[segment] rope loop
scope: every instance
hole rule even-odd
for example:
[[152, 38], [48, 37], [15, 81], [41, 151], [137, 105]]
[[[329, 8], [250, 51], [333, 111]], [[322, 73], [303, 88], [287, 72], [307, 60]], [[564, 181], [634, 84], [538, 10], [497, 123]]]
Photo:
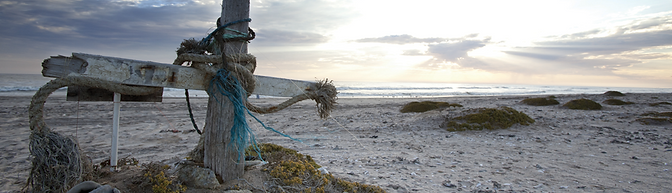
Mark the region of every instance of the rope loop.
[[[294, 97], [276, 106], [265, 108], [256, 107], [246, 100], [254, 91], [256, 80], [253, 74], [256, 68], [256, 58], [250, 54], [224, 54], [224, 47], [225, 42], [239, 41], [248, 42], [256, 37], [255, 32], [249, 27], [247, 33], [227, 28], [232, 25], [243, 22], [251, 22], [249, 18], [231, 22], [221, 25], [221, 17], [217, 22], [218, 27], [206, 37], [199, 42], [192, 38], [182, 42], [177, 52], [178, 56], [173, 64], [180, 65], [188, 61], [192, 67], [204, 71], [208, 79], [210, 79], [207, 92], [212, 96], [217, 93], [227, 97], [234, 104], [234, 124], [231, 130], [231, 142], [239, 154], [239, 160], [244, 154], [245, 149], [249, 144], [258, 151], [254, 136], [245, 119], [246, 113], [255, 119], [265, 128], [288, 138], [300, 141], [265, 125], [250, 112], [272, 113], [286, 108], [302, 100], [310, 99], [315, 100], [318, 113], [321, 118], [326, 119], [335, 105], [337, 91], [332, 82], [328, 80], [320, 81], [312, 88], [308, 90], [303, 94]], [[216, 101], [221, 104], [220, 98], [215, 97]], [[192, 117], [192, 123], [196, 129], [196, 124]], [[223, 33], [225, 30], [233, 33]], [[193, 116], [190, 109], [190, 116]], [[214, 37], [215, 41], [211, 41]], [[189, 102], [187, 97], [188, 107]]]
[[[240, 23], [245, 22], [251, 22], [251, 18], [248, 18], [235, 21], [227, 23], [223, 25], [220, 25], [221, 21], [221, 18], [218, 18], [217, 22], [218, 28], [216, 29], [207, 36], [201, 40], [199, 44], [200, 46], [204, 46], [208, 45], [213, 36], [218, 33], [222, 30], [229, 26]], [[250, 41], [248, 40], [254, 39], [254, 32], [250, 33], [246, 35], [241, 32], [232, 30], [241, 34], [237, 34], [243, 37], [242, 38], [252, 38], [244, 41]], [[250, 31], [252, 30], [248, 28], [249, 32]], [[231, 29], [226, 29], [229, 30]]]

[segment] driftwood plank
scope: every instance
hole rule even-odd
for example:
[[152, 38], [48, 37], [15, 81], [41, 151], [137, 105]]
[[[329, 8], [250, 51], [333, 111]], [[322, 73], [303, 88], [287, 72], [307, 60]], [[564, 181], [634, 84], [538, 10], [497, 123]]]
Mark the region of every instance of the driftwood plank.
[[[73, 57], [59, 56], [54, 56], [44, 60], [42, 64], [43, 68], [42, 74], [46, 77], [64, 77], [73, 73], [79, 76], [91, 77], [124, 84], [132, 85], [162, 87], [203, 90], [207, 88], [208, 81], [204, 72], [194, 68], [169, 64], [112, 57], [80, 53], [73, 53]], [[254, 94], [284, 97], [291, 97], [302, 94], [307, 90], [315, 89], [315, 82], [287, 79], [255, 75], [257, 79]]]

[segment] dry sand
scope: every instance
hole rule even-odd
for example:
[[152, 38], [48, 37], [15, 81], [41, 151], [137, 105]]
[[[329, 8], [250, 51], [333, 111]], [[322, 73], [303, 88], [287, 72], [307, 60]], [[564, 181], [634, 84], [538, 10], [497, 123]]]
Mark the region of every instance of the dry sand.
[[[672, 94], [628, 94], [617, 99], [636, 103], [622, 106], [604, 105], [604, 109], [592, 111], [566, 109], [560, 105], [537, 107], [519, 103], [527, 96], [472, 97], [405, 99], [338, 99], [339, 104], [329, 120], [318, 119], [313, 101], [304, 101], [277, 113], [257, 116], [267, 125], [304, 141], [296, 142], [265, 130], [255, 121], [251, 125], [259, 142], [278, 144], [311, 156], [334, 176], [368, 184], [378, 185], [389, 192], [454, 192], [479, 190], [505, 192], [670, 192], [672, 188], [672, 124], [645, 125], [635, 120], [648, 112], [672, 112], [671, 105], [648, 106], [655, 102], [672, 102]], [[184, 99], [168, 98], [161, 103], [122, 103], [119, 139], [119, 157], [135, 157], [142, 163], [157, 161], [172, 163], [183, 158], [197, 144], [199, 134], [192, 132]], [[63, 134], [76, 136], [84, 152], [93, 158], [94, 163], [99, 163], [109, 157], [112, 108], [112, 102], [68, 102], [62, 97], [50, 97], [46, 104], [46, 122], [53, 130]], [[0, 180], [0, 192], [13, 192], [24, 186], [30, 166], [28, 146], [29, 135], [27, 107], [31, 97], [0, 97], [0, 152], [0, 170], [3, 174]], [[515, 125], [507, 130], [450, 132], [438, 127], [445, 115], [468, 109], [507, 106], [527, 114], [537, 122], [527, 126]], [[400, 113], [399, 109], [408, 102], [427, 100], [459, 103], [465, 107], [417, 113]], [[203, 126], [206, 111], [207, 98], [192, 99], [192, 105], [199, 126]], [[556, 95], [561, 104], [574, 99], [586, 98], [599, 102], [609, 98], [603, 95]], [[281, 103], [282, 99], [251, 99], [252, 103], [262, 106]], [[161, 132], [174, 129], [181, 132]]]

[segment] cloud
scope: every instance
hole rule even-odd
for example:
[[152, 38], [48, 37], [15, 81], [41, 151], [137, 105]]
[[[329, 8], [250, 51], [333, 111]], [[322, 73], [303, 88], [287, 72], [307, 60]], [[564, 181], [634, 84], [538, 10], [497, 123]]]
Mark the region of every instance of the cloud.
[[323, 34], [347, 24], [355, 17], [360, 14], [352, 6], [352, 1], [348, 0], [340, 1], [316, 0], [297, 0], [293, 1], [277, 0], [272, 0], [268, 1], [263, 1], [263, 3], [253, 2], [251, 7], [252, 27], [258, 26], [258, 28], [268, 30], [310, 32]]
[[432, 44], [428, 45], [428, 53], [436, 58], [451, 62], [458, 63], [461, 58], [463, 59], [468, 57], [467, 53], [478, 48], [484, 47], [488, 43], [490, 38], [482, 40], [465, 40], [457, 42], [451, 43], [444, 43]]
[[[595, 29], [593, 30], [591, 30], [577, 33], [562, 35], [557, 38], [566, 39], [578, 39], [587, 38], [591, 36], [597, 35], [602, 30]], [[552, 38], [556, 38], [554, 37], [549, 37]]]
[[[106, 0], [91, 1], [83, 0], [8, 0], [0, 2], [0, 42], [0, 65], [9, 65], [22, 60], [26, 63], [37, 63], [48, 56], [60, 54], [69, 55], [72, 51], [170, 63], [175, 56], [175, 51], [183, 39], [204, 37], [215, 28], [215, 23], [221, 12], [220, 1], [174, 0], [134, 0], [130, 1]], [[257, 31], [257, 41], [259, 45], [277, 45], [316, 44], [328, 41], [328, 37], [323, 34], [349, 22], [356, 13], [350, 9], [348, 1], [296, 0], [298, 1], [273, 1], [251, 2], [251, 27]], [[34, 73], [39, 72], [39, 67], [32, 67]]]
[[443, 38], [419, 38], [406, 34], [402, 34], [404, 35], [393, 35], [376, 38], [366, 38], [355, 40], [355, 42], [364, 43], [379, 43], [400, 44], [423, 43], [428, 43], [441, 42], [447, 40]]
[[672, 45], [672, 29], [666, 30], [635, 33], [615, 34], [609, 36], [593, 38], [572, 40], [564, 40], [540, 42], [535, 43], [536, 49], [552, 52], [563, 55], [576, 55], [580, 54], [597, 55], [614, 54], [629, 51], [634, 51], [652, 47], [670, 45]]
[[[44, 58], [58, 54], [69, 55], [70, 52], [82, 52], [164, 62], [170, 62], [175, 56], [175, 50], [183, 39], [194, 37], [202, 37], [207, 35], [208, 29], [213, 26], [219, 13], [219, 9], [212, 9], [212, 5], [208, 5], [191, 1], [174, 1], [164, 5], [150, 5], [127, 1], [45, 1], [24, 0], [20, 1], [6, 1], [0, 8], [0, 25], [5, 27], [0, 28], [0, 40], [4, 42], [16, 42], [12, 44], [0, 44], [1, 57], [23, 57], [26, 63], [40, 63], [33, 58], [26, 58], [20, 53], [27, 53]], [[0, 59], [0, 64], [7, 65], [5, 59]], [[39, 68], [35, 68], [35, 72], [39, 72]]]
[[[559, 73], [593, 75], [617, 75], [616, 72], [637, 65], [644, 65], [646, 60], [667, 59], [672, 58], [671, 54], [649, 51], [655, 48], [672, 46], [672, 16], [665, 16], [642, 19], [634, 21], [629, 24], [608, 29], [597, 29], [576, 33], [552, 37], [546, 41], [534, 42], [532, 46], [522, 47], [516, 47], [502, 52], [512, 56], [524, 58], [516, 61], [526, 61], [527, 68], [518, 70], [531, 73], [557, 74]], [[511, 64], [489, 63], [490, 66], [502, 66]]]
[[330, 38], [320, 34], [308, 32], [287, 31], [281, 30], [257, 30], [256, 33], [259, 34], [253, 41], [255, 44], [270, 45], [282, 45], [289, 46], [287, 45], [308, 44], [315, 44], [324, 43], [328, 41]]
[[469, 34], [463, 37], [459, 38], [420, 38], [416, 37], [406, 34], [400, 35], [392, 35], [374, 38], [365, 38], [356, 40], [353, 42], [364, 43], [380, 43], [397, 44], [404, 45], [402, 44], [425, 43], [437, 43], [449, 41], [460, 41], [466, 39], [474, 38], [478, 36], [478, 34]]
[[353, 42], [364, 43], [376, 43], [399, 44], [399, 45], [421, 43], [428, 45], [426, 51], [415, 49], [402, 51], [402, 55], [409, 56], [429, 55], [434, 57], [416, 66], [424, 68], [430, 68], [434, 69], [443, 68], [446, 62], [458, 64], [462, 67], [474, 67], [485, 68], [486, 64], [478, 60], [468, 56], [468, 52], [481, 48], [491, 43], [490, 38], [478, 39], [478, 34], [470, 34], [457, 38], [420, 38], [406, 34], [402, 35], [392, 35], [374, 38], [365, 38], [356, 40]]
[[412, 50], [404, 50], [402, 53], [402, 55], [411, 56], [417, 56], [426, 55], [426, 53], [424, 51], [416, 49]]

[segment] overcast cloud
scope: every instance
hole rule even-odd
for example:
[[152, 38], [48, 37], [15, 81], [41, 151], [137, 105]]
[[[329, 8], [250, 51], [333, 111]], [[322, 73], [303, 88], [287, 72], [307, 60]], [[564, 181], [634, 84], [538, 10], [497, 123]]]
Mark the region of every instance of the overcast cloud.
[[[307, 72], [318, 72], [324, 76], [352, 80], [358, 78], [385, 78], [384, 74], [417, 68], [439, 73], [453, 70], [486, 72], [509, 76], [524, 74], [561, 74], [593, 76], [648, 77], [652, 82], [671, 81], [672, 67], [664, 65], [672, 61], [672, 3], [662, 3], [658, 1], [624, 2], [592, 2], [578, 1], [568, 4], [555, 2], [551, 5], [521, 2], [497, 3], [498, 9], [480, 10], [482, 3], [432, 1], [423, 2], [432, 11], [411, 9], [403, 2], [392, 1], [314, 0], [287, 1], [283, 0], [253, 0], [251, 4], [251, 28], [257, 32], [257, 38], [250, 43], [250, 51], [257, 56], [261, 67], [257, 72], [294, 78], [311, 79], [318, 77]], [[169, 63], [175, 58], [175, 50], [183, 39], [204, 37], [214, 29], [215, 22], [220, 14], [221, 0], [0, 0], [0, 65], [3, 73], [40, 73], [42, 60], [54, 55], [69, 55], [71, 51]], [[410, 18], [398, 16], [399, 12], [444, 20]], [[442, 81], [419, 76], [405, 79], [420, 81]], [[451, 12], [439, 11], [441, 7], [452, 7]], [[417, 27], [407, 28], [400, 24], [410, 24]], [[365, 72], [372, 72], [381, 75], [369, 76]], [[557, 13], [569, 13], [560, 17]]]
[[645, 19], [634, 21], [627, 25], [619, 26], [614, 29], [595, 29], [576, 33], [546, 37], [546, 41], [538, 41], [529, 46], [523, 47], [512, 47], [502, 52], [510, 55], [532, 59], [529, 64], [521, 63], [513, 66], [508, 62], [493, 62], [485, 63], [477, 58], [469, 56], [469, 52], [490, 45], [496, 45], [501, 42], [492, 42], [490, 38], [477, 39], [478, 34], [472, 34], [459, 38], [440, 37], [430, 38], [420, 38], [409, 35], [392, 35], [374, 38], [364, 38], [355, 41], [362, 43], [373, 43], [404, 44], [421, 43], [426, 45], [427, 50], [405, 50], [402, 54], [411, 56], [426, 55], [434, 57], [417, 65], [422, 68], [441, 69], [443, 63], [448, 62], [455, 63], [461, 67], [492, 71], [502, 71], [555, 74], [559, 73], [574, 74], [591, 74], [614, 75], [614, 71], [630, 66], [641, 64], [644, 60], [661, 59], [670, 59], [671, 55], [666, 53], [646, 53], [646, 50], [661, 47], [672, 46], [672, 16], [664, 16]]
[[[40, 61], [51, 55], [68, 55], [72, 52], [82, 52], [170, 63], [175, 56], [174, 52], [183, 39], [204, 37], [214, 29], [215, 22], [220, 14], [220, 1], [211, 1], [203, 3], [199, 1], [120, 1], [101, 0], [97, 1], [75, 1], [16, 0], [12, 1], [0, 1], [0, 25], [5, 27], [0, 28], [0, 62], [5, 70], [12, 71], [26, 72], [25, 68], [39, 69]], [[330, 39], [319, 32], [326, 32], [350, 21], [344, 16], [356, 14], [348, 9], [347, 2], [305, 1], [284, 2], [280, 1], [264, 1], [264, 3], [254, 3], [251, 12], [252, 22], [250, 26], [257, 31], [257, 39], [254, 44], [275, 46], [280, 45], [312, 45], [325, 42]], [[19, 62], [28, 64], [4, 66]], [[34, 69], [33, 73], [40, 72]]]

